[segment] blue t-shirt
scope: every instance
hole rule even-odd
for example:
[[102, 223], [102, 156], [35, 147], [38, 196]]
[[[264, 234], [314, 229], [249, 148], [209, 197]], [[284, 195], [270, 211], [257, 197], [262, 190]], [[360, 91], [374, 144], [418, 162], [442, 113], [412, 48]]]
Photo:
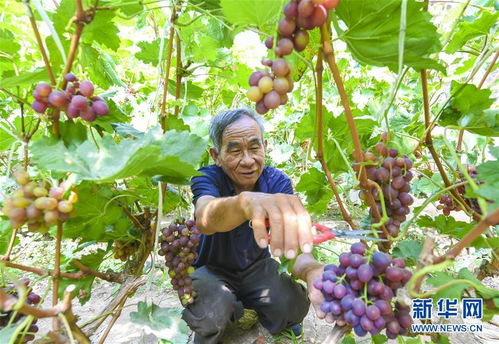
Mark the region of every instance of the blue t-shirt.
[[[230, 271], [243, 271], [256, 261], [264, 258], [270, 256], [268, 248], [262, 249], [259, 247], [254, 239], [253, 231], [249, 226], [249, 220], [230, 231], [217, 233], [210, 235], [202, 235], [198, 251], [199, 258], [192, 264], [196, 267], [207, 265], [221, 268]], [[237, 195], [232, 182], [222, 169], [216, 165], [211, 165], [198, 169], [205, 175], [192, 178], [191, 185], [194, 205], [201, 196], [210, 195], [216, 197], [227, 197]], [[271, 167], [265, 166], [262, 173], [257, 182], [255, 191], [260, 192], [274, 194], [278, 193], [293, 194], [293, 189], [289, 177], [279, 170]]]

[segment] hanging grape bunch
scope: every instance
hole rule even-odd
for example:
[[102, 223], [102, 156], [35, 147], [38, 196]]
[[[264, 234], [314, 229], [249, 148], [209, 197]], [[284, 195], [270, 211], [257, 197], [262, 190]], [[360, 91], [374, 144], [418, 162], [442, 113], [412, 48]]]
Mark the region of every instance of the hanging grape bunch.
[[[378, 142], [375, 147], [375, 153], [367, 150], [364, 154], [364, 160], [365, 164], [362, 168], [366, 169], [367, 178], [377, 183], [382, 189], [383, 195], [380, 194], [378, 188], [374, 187], [370, 190], [376, 202], [376, 206], [380, 214], [382, 214], [382, 207], [381, 202], [385, 202], [384, 203], [389, 221], [384, 224], [391, 237], [397, 237], [400, 226], [406, 219], [406, 217], [410, 212], [409, 206], [413, 204], [414, 200], [410, 194], [410, 182], [413, 178], [413, 173], [410, 171], [413, 166], [413, 162], [405, 155], [400, 156], [397, 149], [387, 147], [384, 142]], [[355, 160], [353, 167], [357, 172], [361, 170], [361, 165]], [[370, 209], [371, 223], [378, 222], [375, 218], [373, 209]], [[359, 195], [362, 200], [367, 203], [364, 191], [360, 191]]]
[[37, 113], [44, 113], [48, 107], [53, 107], [65, 112], [69, 118], [80, 118], [85, 121], [92, 122], [99, 116], [105, 116], [110, 112], [107, 103], [101, 97], [93, 96], [94, 90], [93, 84], [89, 81], [83, 81], [79, 82], [75, 75], [69, 73], [64, 77], [68, 83], [65, 91], [59, 90], [53, 90], [49, 84], [42, 82], [37, 85], [33, 94], [35, 100], [31, 106]]
[[134, 255], [137, 250], [139, 246], [139, 242], [138, 241], [126, 242], [119, 240], [115, 240], [114, 243], [112, 250], [113, 250], [114, 256], [115, 259], [119, 259], [124, 262], [128, 260], [128, 258]]
[[[13, 322], [19, 324], [21, 319], [25, 318], [25, 315], [14, 311], [15, 310], [6, 311], [2, 308], [4, 307], [0, 305], [0, 331], [8, 325], [12, 317], [14, 317]], [[29, 327], [26, 334], [21, 342], [24, 343], [34, 340], [35, 336], [39, 329], [36, 324], [38, 319], [34, 318]], [[32, 291], [30, 290], [28, 293], [26, 300], [26, 304], [31, 305], [36, 305], [40, 303], [41, 297]], [[18, 297], [17, 291], [14, 285], [7, 285], [9, 286], [1, 287], [2, 291], [11, 296]], [[29, 287], [30, 279], [24, 279], [22, 280], [26, 287]], [[20, 342], [21, 338], [19, 336], [16, 343]]]
[[[272, 70], [254, 71], [249, 78], [249, 88], [247, 92], [247, 96], [250, 101], [256, 102], [256, 111], [260, 114], [265, 114], [270, 110], [287, 103], [288, 99], [287, 93], [293, 91], [293, 81], [289, 64], [283, 57], [292, 53], [293, 49], [299, 52], [303, 51], [306, 47], [309, 41], [309, 36], [306, 30], [311, 30], [324, 24], [327, 18], [327, 10], [331, 10], [338, 5], [339, 0], [293, 0], [285, 5], [283, 12], [285, 17], [279, 21], [278, 28], [278, 40], [274, 51], [277, 58], [273, 61], [269, 59], [263, 59], [262, 64]], [[274, 49], [274, 38], [270, 37], [266, 39], [265, 44], [268, 49]]]
[[194, 272], [192, 265], [197, 257], [196, 249], [200, 241], [200, 235], [193, 220], [186, 220], [182, 217], [167, 227], [162, 229], [159, 239], [160, 247], [158, 254], [165, 257], [165, 263], [168, 268], [171, 281], [174, 290], [176, 290], [183, 306], [190, 304], [194, 301], [195, 293], [193, 289], [191, 277], [188, 275]]
[[[454, 200], [450, 194], [442, 194], [439, 200], [439, 204], [437, 205], [437, 209], [441, 210], [445, 216], [449, 216], [452, 211], [461, 211], [462, 207], [456, 202]], [[472, 209], [479, 214], [481, 214], [481, 210], [476, 198], [467, 198], [464, 196], [466, 191], [465, 185], [461, 185], [456, 188], [457, 192], [461, 195], [468, 206]], [[468, 168], [468, 173], [472, 179], [476, 179], [478, 174], [475, 166], [471, 164]], [[460, 178], [456, 181], [456, 185], [457, 184], [467, 181], [460, 172]], [[478, 184], [482, 184], [483, 182], [474, 181]]]
[[410, 271], [406, 269], [404, 261], [400, 258], [393, 259], [387, 254], [381, 252], [367, 253], [365, 245], [359, 242], [352, 245], [350, 251], [341, 254], [339, 258], [340, 266], [332, 264], [325, 266], [323, 276], [314, 281], [314, 287], [323, 293], [325, 300], [321, 305], [321, 310], [327, 314], [330, 314], [339, 326], [347, 326], [352, 327], [357, 335], [361, 337], [369, 333], [373, 335], [379, 333], [385, 328], [387, 338], [393, 339], [400, 335], [405, 335], [413, 322], [410, 313], [410, 307], [395, 301], [394, 297], [398, 289], [404, 286], [410, 279], [412, 275]]
[[74, 210], [74, 205], [77, 200], [77, 194], [71, 190], [71, 186], [64, 182], [57, 186], [50, 186], [46, 181], [40, 182], [31, 181], [28, 174], [21, 168], [14, 171], [14, 178], [19, 187], [4, 202], [2, 212], [8, 217], [13, 228], [20, 228], [27, 222], [29, 231], [37, 231], [42, 233], [46, 233], [49, 227], [55, 225], [59, 221], [63, 222], [67, 220]]

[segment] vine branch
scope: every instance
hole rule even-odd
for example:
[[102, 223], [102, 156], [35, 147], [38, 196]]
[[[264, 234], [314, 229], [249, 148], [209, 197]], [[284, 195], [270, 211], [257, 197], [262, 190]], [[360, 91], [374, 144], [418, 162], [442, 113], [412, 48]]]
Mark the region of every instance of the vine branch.
[[163, 92], [160, 115], [161, 125], [163, 132], [167, 131], [166, 130], [166, 112], [165, 114], [166, 106], [166, 100], [168, 92], [169, 86], [169, 78], [173, 48], [173, 43], [175, 31], [174, 27], [174, 23], [176, 18], [176, 11], [174, 7], [170, 21], [172, 26], [170, 28], [168, 42], [167, 55], [164, 81]]

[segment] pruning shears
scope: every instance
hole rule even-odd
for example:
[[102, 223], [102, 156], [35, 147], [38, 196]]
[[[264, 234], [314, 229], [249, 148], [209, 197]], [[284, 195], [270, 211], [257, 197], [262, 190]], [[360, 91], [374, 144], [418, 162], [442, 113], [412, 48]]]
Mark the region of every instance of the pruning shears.
[[[371, 230], [341, 230], [333, 229], [327, 226], [317, 223], [312, 223], [312, 227], [315, 227], [318, 233], [314, 234], [313, 243], [316, 244], [320, 244], [326, 241], [336, 238], [355, 239], [360, 240], [381, 242], [382, 241], [387, 241], [387, 239], [372, 237], [374, 236], [368, 236], [368, 234], [372, 234]], [[265, 222], [267, 229], [270, 228], [270, 223], [268, 219], [266, 219]], [[270, 235], [269, 238], [270, 241]]]

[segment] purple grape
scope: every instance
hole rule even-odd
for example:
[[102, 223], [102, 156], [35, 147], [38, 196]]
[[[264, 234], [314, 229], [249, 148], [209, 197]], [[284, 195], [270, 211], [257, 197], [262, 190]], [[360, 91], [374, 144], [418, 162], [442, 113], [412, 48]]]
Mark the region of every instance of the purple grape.
[[350, 266], [354, 268], [358, 268], [361, 265], [365, 263], [365, 258], [359, 254], [352, 254], [350, 258]]
[[355, 299], [352, 304], [352, 311], [356, 316], [360, 317], [364, 314], [366, 310], [366, 306], [364, 301], [360, 299]]
[[402, 272], [402, 278], [401, 283], [404, 285], [411, 279], [412, 275], [412, 274], [409, 270], [403, 269]]
[[67, 73], [65, 76], [65, 80], [69, 82], [75, 82], [77, 81], [77, 77], [73, 74], [71, 73]]
[[36, 112], [40, 113], [44, 113], [46, 110], [48, 106], [46, 103], [36, 100], [31, 104], [32, 109]]
[[339, 299], [343, 298], [346, 295], [347, 291], [347, 290], [344, 285], [339, 284], [334, 287], [334, 296]]
[[395, 161], [392, 157], [388, 157], [383, 161], [382, 165], [384, 168], [389, 170], [393, 167], [395, 166]]
[[55, 91], [51, 92], [48, 98], [49, 103], [56, 107], [63, 107], [67, 105], [68, 103], [65, 92], [61, 91]]
[[86, 97], [89, 98], [93, 95], [94, 89], [94, 88], [93, 84], [89, 81], [84, 80], [86, 81], [80, 81], [79, 87], [81, 94], [82, 94]]
[[323, 311], [325, 313], [330, 313], [331, 309], [330, 311], [330, 302], [325, 301], [321, 303], [320, 307], [321, 311]]
[[401, 258], [395, 258], [394, 260], [393, 258], [391, 262], [392, 264], [393, 265], [403, 269], [404, 267], [405, 269], [405, 263], [403, 259]]
[[366, 247], [363, 243], [359, 242], [358, 243], [354, 243], [351, 247], [351, 249], [350, 249], [352, 254], [364, 255], [365, 251], [366, 251]]
[[385, 326], [385, 321], [383, 317], [379, 317], [373, 322], [375, 327], [379, 329], [383, 329]]
[[409, 314], [405, 313], [400, 313], [402, 314], [398, 314], [397, 319], [398, 317], [398, 321], [401, 327], [408, 329], [411, 328], [412, 323], [413, 325], [413, 320], [411, 316]]
[[361, 319], [354, 314], [353, 314], [352, 310], [350, 310], [345, 313], [344, 318], [345, 322], [350, 326], [353, 327], [358, 325]]
[[386, 324], [386, 328], [388, 332], [389, 331], [395, 334], [398, 334], [400, 330], [400, 326], [397, 320], [392, 320]]
[[322, 276], [323, 280], [328, 280], [332, 282], [335, 282], [337, 280], [337, 276], [336, 275], [333, 271], [329, 270], [327, 271], [325, 271]]
[[388, 267], [385, 272], [385, 276], [388, 280], [393, 282], [397, 282], [401, 281], [402, 277], [402, 272], [400, 268], [394, 267]]
[[91, 122], [95, 121], [97, 115], [95, 113], [92, 109], [93, 108], [88, 108], [85, 110], [81, 110], [80, 113], [80, 118], [86, 121]]
[[354, 280], [358, 279], [357, 270], [357, 269], [350, 266], [348, 266], [345, 271], [346, 275], [351, 281]]
[[339, 315], [342, 314], [342, 309], [339, 302], [335, 300], [330, 302], [330, 312], [335, 315]]
[[356, 290], [360, 290], [364, 287], [364, 283], [359, 280], [354, 280], [350, 282], [350, 285], [351, 289]]
[[335, 289], [335, 284], [332, 282], [328, 280], [326, 281], [325, 282], [324, 280], [322, 289], [325, 293], [329, 294], [333, 294], [333, 290]]
[[372, 280], [368, 283], [368, 287], [367, 290], [368, 294], [374, 296], [378, 295], [382, 293], [384, 289], [382, 283], [379, 282], [374, 280]]
[[92, 108], [95, 113], [99, 116], [104, 116], [108, 114], [109, 112], [109, 108], [105, 102], [103, 101], [96, 101], [92, 104]]
[[390, 305], [387, 301], [383, 300], [376, 300], [374, 303], [376, 307], [380, 310], [380, 314], [384, 315], [388, 315], [392, 313], [392, 309]]
[[334, 264], [327, 264], [329, 265], [325, 265], [324, 270], [324, 271], [328, 271], [330, 270], [334, 271], [336, 269], [336, 265]]
[[405, 181], [403, 177], [402, 176], [398, 176], [394, 178], [392, 182], [392, 186], [396, 189], [400, 189], [405, 183]]
[[355, 297], [351, 295], [346, 295], [340, 302], [341, 308], [345, 311], [352, 309], [352, 306], [355, 299]]
[[364, 330], [361, 326], [362, 325], [358, 325], [354, 327], [354, 331], [357, 336], [362, 337], [366, 335], [367, 333], [368, 332]]
[[381, 167], [376, 170], [376, 178], [379, 182], [384, 183], [388, 182], [390, 178], [390, 171], [383, 167]]
[[393, 293], [392, 289], [387, 286], [384, 286], [384, 290], [382, 294], [380, 294], [380, 297], [382, 300], [389, 301], [394, 297], [394, 293]]
[[408, 193], [402, 192], [398, 195], [398, 197], [399, 199], [402, 204], [402, 205], [407, 206], [412, 205], [414, 201], [412, 197]]
[[337, 268], [333, 270], [336, 274], [337, 276], [341, 276], [345, 274], [345, 269], [342, 267], [335, 267]]
[[82, 110], [86, 110], [88, 107], [87, 99], [84, 97], [80, 95], [76, 95], [72, 97], [71, 104], [74, 108], [81, 111]]
[[359, 266], [357, 273], [359, 281], [363, 282], [367, 282], [372, 279], [374, 272], [371, 266], [367, 264], [363, 264]]
[[372, 256], [372, 263], [375, 268], [379, 273], [383, 273], [389, 265], [390, 263], [390, 257], [386, 254], [382, 252], [374, 252]]
[[411, 171], [407, 171], [405, 175], [404, 176], [404, 180], [407, 182], [411, 181], [413, 179], [414, 175]]
[[386, 336], [390, 339], [395, 339], [397, 338], [397, 334], [395, 334], [393, 333], [388, 330], [386, 330]]
[[374, 326], [373, 322], [365, 315], [363, 315], [360, 320], [360, 324], [362, 328], [366, 331], [370, 331]]
[[323, 283], [321, 279], [319, 278], [317, 278], [313, 283], [313, 285], [316, 289], [321, 290], [323, 289]]
[[366, 315], [369, 319], [374, 321], [375, 320], [379, 318], [381, 314], [379, 308], [374, 305], [371, 305], [366, 308]]
[[37, 95], [41, 97], [48, 97], [51, 92], [52, 92], [52, 88], [49, 84], [44, 82], [40, 82], [37, 86], [36, 85], [35, 92], [37, 92]]
[[349, 266], [350, 262], [350, 253], [342, 253], [339, 257], [339, 261], [342, 267], [347, 268]]

